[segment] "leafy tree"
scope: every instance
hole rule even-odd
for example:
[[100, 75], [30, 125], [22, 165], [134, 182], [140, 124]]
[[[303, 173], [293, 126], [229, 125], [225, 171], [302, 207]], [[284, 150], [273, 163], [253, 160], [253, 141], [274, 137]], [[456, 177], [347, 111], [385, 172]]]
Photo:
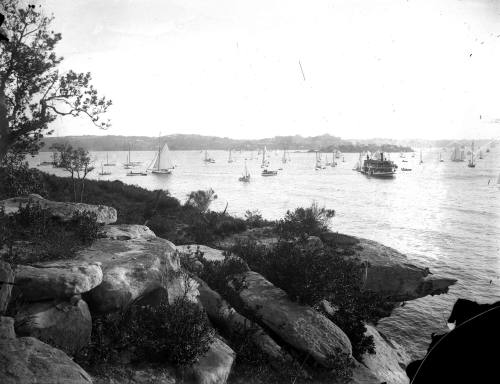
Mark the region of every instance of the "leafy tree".
[[189, 194], [186, 203], [187, 206], [193, 207], [203, 213], [208, 211], [210, 205], [217, 197], [217, 196], [212, 188], [205, 191], [203, 190], [194, 191]]
[[92, 165], [92, 161], [89, 155], [89, 152], [81, 148], [74, 149], [70, 144], [58, 144], [51, 147], [59, 152], [59, 160], [58, 166], [70, 173], [73, 185], [74, 199], [75, 203], [77, 200], [77, 184], [80, 184], [80, 202], [83, 202], [84, 191], [85, 187], [85, 177], [95, 168]]
[[313, 202], [309, 208], [298, 208], [293, 211], [287, 211], [285, 218], [280, 220], [277, 225], [277, 231], [281, 238], [286, 239], [305, 239], [309, 236], [318, 236], [323, 232], [327, 231], [329, 222], [335, 216], [335, 211], [324, 207], [320, 207], [317, 202]]
[[91, 73], [61, 72], [57, 69], [63, 58], [56, 55], [55, 48], [62, 35], [51, 30], [52, 16], [47, 16], [38, 8], [33, 5], [23, 5], [20, 0], [3, 0], [0, 9], [5, 16], [4, 28], [9, 40], [0, 45], [0, 162], [4, 159], [8, 153], [24, 154], [35, 153], [40, 147], [43, 134], [58, 116], [87, 116], [94, 125], [103, 128], [109, 127], [110, 123], [102, 121], [102, 116], [111, 105], [111, 101], [98, 95], [97, 91], [91, 84]]

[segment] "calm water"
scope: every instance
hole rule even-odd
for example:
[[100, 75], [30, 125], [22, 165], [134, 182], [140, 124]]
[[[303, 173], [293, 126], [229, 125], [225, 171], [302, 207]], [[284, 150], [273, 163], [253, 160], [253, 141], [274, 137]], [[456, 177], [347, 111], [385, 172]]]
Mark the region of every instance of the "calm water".
[[[177, 167], [172, 175], [155, 175], [127, 177], [122, 165], [126, 158], [126, 152], [109, 152], [109, 161], [118, 163], [116, 167], [104, 167], [114, 173], [110, 176], [99, 177], [100, 163], [106, 159], [106, 152], [92, 152], [99, 169], [93, 172], [92, 178], [116, 179], [150, 189], [168, 189], [173, 196], [183, 200], [191, 190], [213, 188], [219, 197], [212, 206], [212, 210], [223, 210], [228, 202], [228, 212], [242, 216], [247, 209], [257, 209], [267, 218], [279, 218], [289, 209], [310, 204], [312, 200], [336, 210], [336, 216], [332, 224], [334, 230], [375, 240], [397, 249], [406, 254], [412, 263], [429, 267], [434, 274], [458, 279], [458, 283], [450, 289], [450, 294], [413, 300], [380, 323], [379, 329], [404, 346], [413, 357], [424, 355], [431, 332], [446, 330], [446, 319], [456, 298], [461, 297], [483, 302], [500, 301], [500, 185], [495, 184], [500, 170], [500, 148], [493, 148], [483, 160], [479, 160], [475, 169], [468, 168], [465, 163], [449, 162], [449, 153], [443, 152], [444, 163], [440, 163], [438, 149], [426, 149], [423, 153], [424, 164], [418, 165], [418, 155], [414, 158], [407, 154], [408, 163], [403, 163], [398, 154], [392, 154], [392, 158], [401, 166], [412, 168], [412, 172], [399, 172], [394, 180], [371, 179], [351, 170], [357, 161], [357, 154], [345, 154], [345, 162], [339, 161], [338, 167], [314, 171], [314, 153], [291, 153], [291, 163], [281, 164], [281, 154], [271, 154], [271, 168], [284, 167], [277, 177], [260, 177], [260, 163], [255, 152], [248, 165], [252, 178], [251, 183], [245, 184], [237, 181], [243, 170], [245, 156], [250, 158], [250, 153], [233, 153], [234, 163], [227, 163], [228, 152], [211, 150], [210, 155], [216, 159], [216, 164], [204, 164], [200, 151], [179, 151], [172, 154]], [[143, 161], [147, 167], [155, 152], [132, 152], [132, 161]], [[49, 160], [50, 153], [42, 153], [40, 157], [30, 160], [33, 166], [42, 160]], [[40, 167], [47, 171], [63, 175], [63, 171], [49, 167]]]

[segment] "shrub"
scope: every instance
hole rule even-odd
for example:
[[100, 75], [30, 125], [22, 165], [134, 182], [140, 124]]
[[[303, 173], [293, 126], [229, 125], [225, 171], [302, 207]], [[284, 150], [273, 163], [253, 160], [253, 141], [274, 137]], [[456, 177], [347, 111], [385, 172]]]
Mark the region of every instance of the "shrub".
[[249, 271], [249, 266], [240, 257], [228, 256], [222, 261], [208, 261], [200, 258], [204, 266], [199, 278], [203, 280], [214, 290], [226, 297], [230, 294], [226, 285], [227, 278], [233, 275]]
[[189, 194], [185, 205], [193, 207], [201, 212], [206, 212], [209, 208], [210, 204], [217, 198], [217, 196], [212, 188], [205, 191], [203, 190], [194, 191]]
[[211, 327], [204, 311], [197, 305], [182, 297], [175, 300], [173, 304], [169, 305], [165, 296], [161, 302], [155, 306], [149, 305], [131, 305], [129, 309], [125, 311], [93, 317], [92, 338], [91, 344], [76, 357], [77, 362], [84, 366], [92, 366], [98, 364], [119, 362], [121, 356], [127, 354], [135, 361], [162, 362], [167, 361], [178, 366], [192, 365], [199, 357], [206, 353], [214, 339], [214, 331]]
[[272, 225], [274, 224], [274, 222], [267, 220], [263, 219], [262, 215], [259, 210], [247, 210], [245, 213], [245, 221], [248, 228], [259, 228]]
[[310, 208], [297, 208], [294, 212], [287, 211], [285, 218], [278, 221], [277, 228], [278, 235], [282, 238], [287, 239], [293, 239], [298, 238], [305, 239], [310, 236], [318, 236], [324, 231], [328, 230], [328, 225], [330, 220], [335, 215], [335, 211], [324, 207], [319, 207], [317, 203], [313, 202]]
[[27, 195], [33, 193], [40, 194], [44, 194], [45, 191], [42, 180], [41, 174], [38, 170], [29, 169], [28, 164], [24, 162], [14, 161], [6, 161], [0, 169], [0, 180], [2, 181], [0, 184], [0, 199], [4, 199], [19, 196]]
[[96, 222], [96, 214], [87, 212], [76, 213], [69, 222], [63, 222], [53, 217], [48, 210], [41, 208], [39, 204], [29, 204], [20, 208], [19, 211], [11, 215], [7, 215], [0, 211], [0, 248], [6, 245], [7, 251], [6, 258], [13, 264], [26, 264], [49, 260], [65, 259], [73, 257], [76, 251], [82, 247], [91, 243], [99, 237], [101, 225]]

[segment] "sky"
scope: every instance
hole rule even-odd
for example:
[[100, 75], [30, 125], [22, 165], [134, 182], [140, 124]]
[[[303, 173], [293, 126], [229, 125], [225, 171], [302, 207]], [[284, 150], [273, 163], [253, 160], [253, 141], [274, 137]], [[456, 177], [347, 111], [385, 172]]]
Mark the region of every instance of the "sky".
[[255, 138], [298, 134], [309, 136], [327, 133], [345, 138], [477, 138], [500, 137], [500, 0], [160, 0], [38, 0], [46, 12], [55, 14], [54, 29], [64, 36], [57, 50], [64, 57], [63, 68], [92, 72], [94, 83], [100, 92], [111, 98], [114, 104], [109, 113], [113, 126], [105, 131], [95, 128], [85, 120], [66, 119], [56, 122], [57, 135], [106, 134], [155, 136], [159, 134], [192, 133], [240, 138]]

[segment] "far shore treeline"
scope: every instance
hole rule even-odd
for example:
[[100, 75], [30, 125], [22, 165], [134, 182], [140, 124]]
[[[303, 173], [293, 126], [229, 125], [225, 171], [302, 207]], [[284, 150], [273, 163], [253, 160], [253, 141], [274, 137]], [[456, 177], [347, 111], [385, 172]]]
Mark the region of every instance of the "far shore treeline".
[[[262, 149], [265, 145], [269, 150], [303, 150], [308, 151], [312, 150], [329, 151], [338, 150], [345, 153], [352, 152], [373, 151], [382, 150], [388, 152], [410, 152], [414, 150], [409, 146], [403, 146], [392, 143], [385, 143], [377, 141], [371, 142], [365, 140], [359, 141], [344, 140], [339, 137], [328, 135], [305, 137], [297, 135], [293, 136], [280, 136], [255, 140], [235, 139], [224, 137], [206, 136], [191, 134], [176, 134], [161, 137], [160, 142], [166, 142], [171, 150], [254, 150]], [[156, 150], [159, 144], [158, 138], [143, 136], [105, 136], [90, 135], [84, 136], [47, 137], [43, 138], [44, 145], [40, 151], [51, 151], [51, 146], [57, 143], [67, 143], [75, 147], [81, 147], [89, 151], [122, 151], [130, 149], [135, 151]]]

